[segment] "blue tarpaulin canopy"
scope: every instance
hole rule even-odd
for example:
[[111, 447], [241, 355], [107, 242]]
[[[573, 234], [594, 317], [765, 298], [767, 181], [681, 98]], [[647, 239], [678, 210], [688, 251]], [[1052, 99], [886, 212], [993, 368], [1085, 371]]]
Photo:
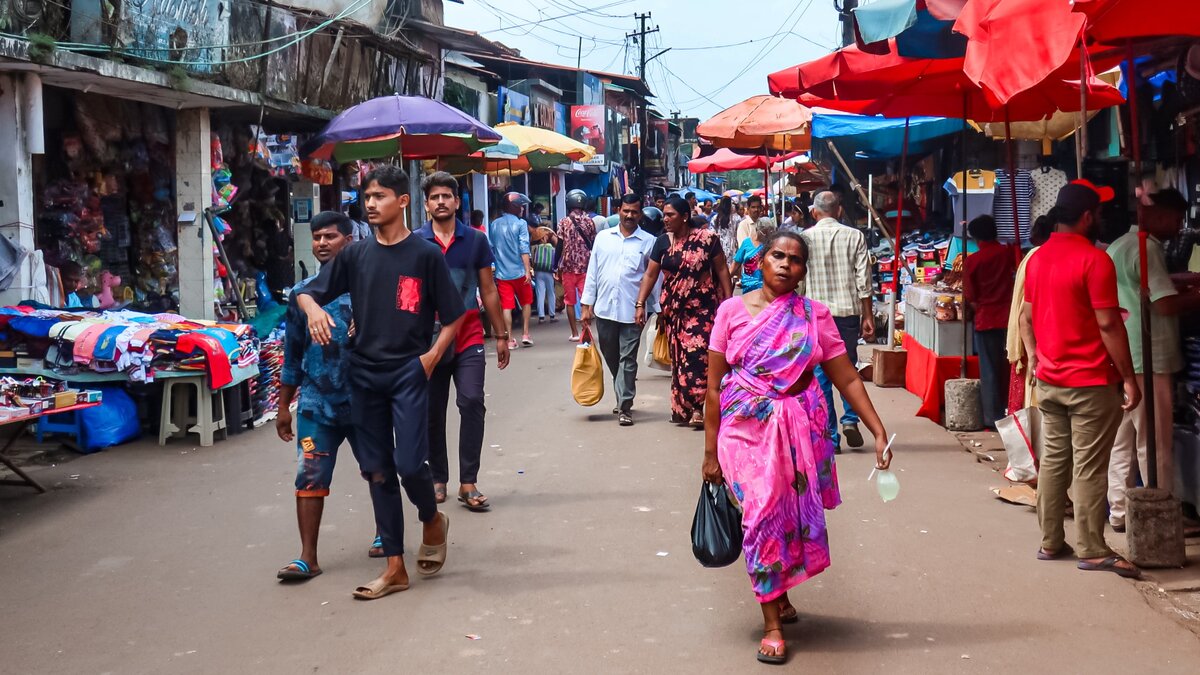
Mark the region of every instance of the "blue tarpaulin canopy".
[[[905, 123], [903, 118], [887, 118], [847, 114], [845, 115], [821, 113], [813, 115], [812, 128], [812, 138], [831, 139], [838, 143], [840, 149], [850, 150], [851, 154], [861, 153], [868, 158], [883, 159], [900, 156], [902, 152]], [[932, 150], [936, 139], [961, 132], [963, 124], [961, 120], [936, 117], [911, 117], [909, 132], [909, 155], [923, 154]]]
[[710, 200], [715, 202], [720, 200], [721, 195], [713, 193], [698, 187], [686, 187], [673, 191], [673, 194], [677, 194], [682, 197], [689, 192], [694, 192], [697, 200], [701, 202], [706, 200]]

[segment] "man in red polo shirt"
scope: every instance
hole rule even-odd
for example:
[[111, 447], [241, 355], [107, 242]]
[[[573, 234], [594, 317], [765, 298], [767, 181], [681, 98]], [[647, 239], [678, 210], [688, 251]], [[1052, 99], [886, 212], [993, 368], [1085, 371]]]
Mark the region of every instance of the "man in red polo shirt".
[[966, 258], [963, 269], [964, 299], [973, 312], [975, 350], [979, 358], [980, 366], [983, 421], [985, 426], [994, 429], [997, 421], [1005, 416], [1009, 371], [1006, 350], [1008, 317], [1012, 299], [1016, 266], [1013, 250], [997, 242], [997, 230], [994, 218], [989, 215], [980, 215], [968, 223], [968, 234], [978, 242], [979, 250]]
[[451, 174], [439, 171], [426, 177], [422, 184], [426, 209], [432, 219], [415, 234], [439, 246], [450, 271], [450, 277], [468, 309], [456, 335], [455, 345], [435, 368], [429, 380], [429, 408], [428, 413], [429, 463], [433, 479], [435, 498], [438, 503], [446, 502], [449, 471], [447, 436], [447, 411], [451, 379], [456, 389], [456, 403], [460, 416], [459, 439], [459, 480], [458, 501], [471, 511], [485, 511], [491, 505], [477, 487], [485, 424], [485, 338], [480, 313], [475, 309], [479, 295], [496, 337], [497, 366], [503, 370], [509, 363], [509, 335], [505, 332], [504, 317], [492, 271], [493, 255], [486, 235], [458, 221], [456, 215], [461, 203], [458, 182]]
[[1039, 466], [1037, 508], [1043, 538], [1037, 558], [1047, 560], [1066, 558], [1076, 553], [1065, 542], [1064, 519], [1068, 488], [1072, 488], [1080, 570], [1110, 571], [1126, 577], [1140, 577], [1139, 569], [1113, 552], [1105, 542], [1107, 466], [1123, 412], [1137, 407], [1140, 397], [1118, 301], [1115, 267], [1110, 257], [1095, 247], [1092, 237], [1098, 226], [1100, 204], [1113, 198], [1112, 188], [1098, 188], [1083, 180], [1061, 188], [1052, 213], [1058, 229], [1027, 264], [1027, 278], [1020, 320], [1022, 337], [1034, 368], [1038, 405], [1043, 415], [1043, 451]]

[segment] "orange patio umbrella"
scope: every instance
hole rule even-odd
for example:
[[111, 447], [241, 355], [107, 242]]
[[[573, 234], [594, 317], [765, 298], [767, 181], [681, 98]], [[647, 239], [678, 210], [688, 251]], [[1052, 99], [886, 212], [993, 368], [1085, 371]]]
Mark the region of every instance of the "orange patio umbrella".
[[795, 100], [758, 94], [725, 110], [697, 126], [697, 134], [709, 140], [717, 147], [745, 149], [762, 149], [787, 152], [808, 150], [811, 145], [810, 127], [812, 116], [810, 109]]

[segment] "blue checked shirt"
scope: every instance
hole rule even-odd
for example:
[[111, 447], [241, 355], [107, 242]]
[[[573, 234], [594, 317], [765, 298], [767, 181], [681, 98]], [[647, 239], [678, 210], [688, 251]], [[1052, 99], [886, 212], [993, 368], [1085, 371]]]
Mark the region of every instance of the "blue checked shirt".
[[323, 424], [342, 425], [349, 423], [351, 411], [348, 375], [350, 349], [348, 331], [352, 318], [350, 294], [344, 294], [323, 307], [336, 324], [332, 331], [332, 341], [328, 346], [322, 347], [312, 342], [307, 329], [307, 316], [299, 307], [296, 299], [302, 289], [314, 279], [315, 275], [295, 285], [291, 293], [285, 317], [285, 354], [280, 380], [283, 385], [299, 387], [297, 411]]

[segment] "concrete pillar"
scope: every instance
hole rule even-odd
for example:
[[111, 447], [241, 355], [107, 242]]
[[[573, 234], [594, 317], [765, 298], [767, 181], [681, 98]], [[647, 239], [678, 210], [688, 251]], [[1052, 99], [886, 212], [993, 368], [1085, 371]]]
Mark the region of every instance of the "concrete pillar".
[[484, 174], [476, 174], [470, 174], [471, 186], [471, 191], [474, 198], [473, 208], [482, 211], [484, 215], [483, 221], [486, 226], [491, 220], [489, 210], [488, 189], [487, 176]]
[[[31, 252], [35, 249], [34, 224], [34, 200], [30, 146], [26, 134], [28, 123], [24, 104], [28, 94], [22, 75], [14, 73], [0, 74], [0, 234], [15, 244]], [[4, 305], [14, 304], [31, 296], [32, 274], [31, 261], [26, 257], [8, 289], [0, 293], [0, 302]], [[40, 122], [31, 126], [40, 129]]]
[[180, 313], [186, 317], [200, 319], [215, 319], [214, 261], [212, 232], [204, 220], [204, 209], [211, 206], [211, 184], [210, 121], [208, 108], [178, 110], [176, 116], [176, 202], [178, 217], [178, 257]]

